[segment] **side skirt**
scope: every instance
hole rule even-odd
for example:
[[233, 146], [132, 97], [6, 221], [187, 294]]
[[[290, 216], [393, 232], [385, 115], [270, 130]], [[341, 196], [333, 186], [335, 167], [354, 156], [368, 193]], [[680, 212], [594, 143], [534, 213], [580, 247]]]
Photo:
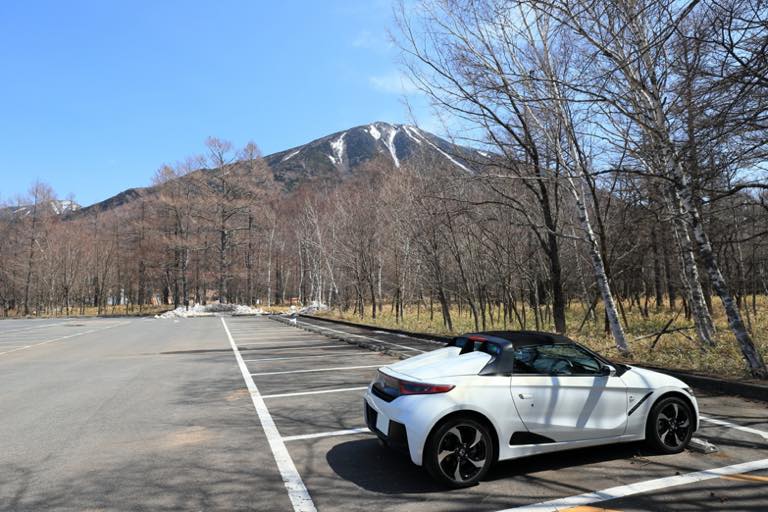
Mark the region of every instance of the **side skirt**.
[[635, 434], [613, 437], [576, 441], [558, 442], [539, 444], [513, 445], [502, 446], [499, 455], [499, 460], [509, 460], [534, 455], [589, 447], [630, 442], [639, 441], [644, 440], [644, 435], [633, 435]]

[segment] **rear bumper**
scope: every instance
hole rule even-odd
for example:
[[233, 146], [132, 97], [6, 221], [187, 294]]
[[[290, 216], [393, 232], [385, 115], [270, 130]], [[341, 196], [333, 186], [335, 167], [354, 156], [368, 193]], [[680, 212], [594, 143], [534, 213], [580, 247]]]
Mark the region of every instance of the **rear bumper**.
[[409, 454], [407, 431], [405, 425], [393, 420], [388, 420], [388, 424], [387, 433], [382, 432], [377, 426], [378, 417], [379, 413], [366, 401], [364, 401], [365, 415], [366, 424], [371, 431], [389, 447], [404, 453]]
[[428, 408], [419, 407], [425, 403], [423, 396], [400, 397], [390, 402], [385, 401], [371, 393], [369, 388], [364, 397], [364, 407], [366, 424], [371, 431], [388, 446], [394, 449], [407, 452], [412, 462], [417, 465], [421, 465], [424, 446], [427, 436], [432, 425], [432, 416]]

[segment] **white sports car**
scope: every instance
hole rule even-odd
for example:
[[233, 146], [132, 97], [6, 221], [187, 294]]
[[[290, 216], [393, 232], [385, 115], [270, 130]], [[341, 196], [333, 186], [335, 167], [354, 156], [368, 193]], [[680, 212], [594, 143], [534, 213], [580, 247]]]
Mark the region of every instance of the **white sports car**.
[[698, 407], [692, 391], [684, 382], [670, 376], [645, 369], [612, 363], [563, 336], [532, 331], [479, 332], [455, 338], [449, 346], [381, 368], [365, 395], [365, 416], [368, 427], [388, 446], [406, 450], [415, 464], [424, 466], [435, 479], [454, 487], [464, 487], [475, 484], [485, 475], [493, 462], [549, 452], [607, 444], [645, 440], [657, 451], [668, 454], [680, 452], [686, 447], [698, 425]]

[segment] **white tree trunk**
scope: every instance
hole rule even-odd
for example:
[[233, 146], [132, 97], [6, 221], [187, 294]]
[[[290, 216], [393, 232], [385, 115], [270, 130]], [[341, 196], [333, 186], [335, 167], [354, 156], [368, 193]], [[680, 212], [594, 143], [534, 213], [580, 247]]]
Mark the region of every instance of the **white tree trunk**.
[[715, 330], [713, 322], [705, 301], [700, 279], [693, 251], [693, 246], [686, 223], [682, 217], [684, 213], [681, 206], [679, 195], [675, 191], [671, 207], [673, 214], [673, 234], [680, 250], [680, 261], [683, 272], [682, 281], [699, 340], [708, 346], [715, 346]]

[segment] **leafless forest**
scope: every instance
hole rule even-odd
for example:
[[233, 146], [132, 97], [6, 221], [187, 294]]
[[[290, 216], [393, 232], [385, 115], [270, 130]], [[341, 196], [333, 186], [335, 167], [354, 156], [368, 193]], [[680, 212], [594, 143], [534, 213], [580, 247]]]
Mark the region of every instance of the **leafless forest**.
[[[397, 10], [395, 39], [402, 50], [404, 68], [442, 116], [455, 142], [483, 150], [471, 173], [424, 159], [396, 169], [374, 160], [358, 175], [333, 182], [306, 182], [288, 191], [276, 181], [253, 143], [238, 151], [222, 140], [208, 139], [204, 155], [158, 170], [153, 193], [108, 210], [56, 215], [48, 205], [56, 194], [44, 184], [37, 184], [0, 221], [0, 308], [5, 316], [77, 312], [91, 306], [106, 314], [115, 303], [138, 310], [152, 303], [180, 305], [213, 300], [268, 305], [318, 302], [373, 317], [388, 309], [399, 319], [414, 304], [439, 317], [451, 331], [457, 306], [470, 314], [478, 330], [504, 326], [574, 332], [580, 328], [566, 312], [578, 302], [589, 318], [597, 312], [620, 352], [632, 351], [633, 329], [626, 310], [689, 319], [691, 336], [704, 350], [718, 343], [736, 343], [752, 376], [766, 378], [766, 366], [754, 340], [766, 335], [755, 327], [768, 304], [768, 7], [763, 0], [690, 1], [424, 0], [417, 5], [403, 4]], [[723, 310], [728, 328], [715, 329], [713, 309]]]

